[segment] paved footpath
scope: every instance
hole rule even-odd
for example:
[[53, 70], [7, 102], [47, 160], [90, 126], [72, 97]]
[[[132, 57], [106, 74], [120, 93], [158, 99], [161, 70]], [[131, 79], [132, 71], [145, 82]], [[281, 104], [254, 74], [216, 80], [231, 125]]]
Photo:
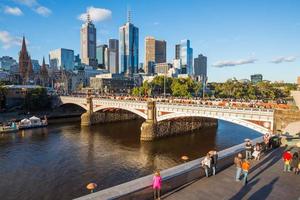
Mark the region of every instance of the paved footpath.
[[266, 199], [275, 200], [300, 200], [300, 175], [296, 175], [292, 173], [283, 173], [283, 163], [281, 156], [284, 149], [280, 148], [269, 153], [260, 161], [251, 161], [252, 170], [250, 172], [248, 185], [243, 187], [242, 182], [237, 182], [234, 180], [235, 172], [235, 167], [232, 166], [220, 172], [214, 176], [207, 178], [203, 178], [192, 183], [184, 187], [163, 196], [163, 199], [170, 200], [206, 200], [204, 199], [213, 200], [220, 200], [224, 199], [237, 200], [243, 199], [256, 200], [262, 200]]

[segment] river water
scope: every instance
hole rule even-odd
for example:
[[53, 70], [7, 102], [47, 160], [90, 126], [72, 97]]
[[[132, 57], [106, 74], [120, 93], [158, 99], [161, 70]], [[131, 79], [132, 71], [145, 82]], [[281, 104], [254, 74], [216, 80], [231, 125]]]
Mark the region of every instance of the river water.
[[62, 123], [50, 125], [46, 128], [28, 130], [8, 135], [0, 135], [0, 200], [10, 199], [42, 200], [70, 199], [88, 194], [86, 186], [90, 181], [98, 184], [98, 190], [119, 184], [151, 173], [156, 169], [165, 169], [181, 163], [180, 157], [185, 154], [191, 159], [195, 159], [204, 155], [210, 150], [214, 148], [221, 150], [242, 142], [246, 138], [255, 138], [261, 134], [249, 129], [220, 120], [218, 128], [212, 128], [202, 129], [186, 135], [171, 137], [148, 143], [140, 143], [139, 138], [139, 133], [142, 120], [131, 121], [96, 125], [89, 128], [80, 128], [80, 122]]

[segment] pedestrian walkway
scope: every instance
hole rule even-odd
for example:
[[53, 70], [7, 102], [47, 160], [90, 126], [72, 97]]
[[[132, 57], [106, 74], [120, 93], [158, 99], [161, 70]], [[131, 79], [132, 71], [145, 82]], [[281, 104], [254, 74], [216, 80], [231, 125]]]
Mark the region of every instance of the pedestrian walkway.
[[283, 148], [278, 148], [267, 155], [260, 161], [251, 161], [251, 169], [248, 178], [248, 185], [243, 187], [242, 181], [236, 182], [234, 178], [235, 174], [235, 166], [232, 166], [220, 172], [216, 176], [212, 176], [208, 178], [203, 178], [192, 183], [182, 188], [177, 189], [177, 190], [164, 195], [163, 199], [170, 200], [206, 200], [204, 199], [215, 200], [227, 199], [234, 200], [247, 199], [258, 200], [262, 199], [283, 200], [300, 200], [300, 175], [295, 175], [292, 173], [283, 173], [283, 163], [281, 158], [283, 150]]

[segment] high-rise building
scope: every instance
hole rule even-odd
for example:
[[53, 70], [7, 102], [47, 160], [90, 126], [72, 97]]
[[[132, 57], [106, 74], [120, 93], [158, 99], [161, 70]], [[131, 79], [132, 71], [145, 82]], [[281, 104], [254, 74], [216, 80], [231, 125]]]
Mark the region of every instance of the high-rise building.
[[145, 73], [149, 74], [153, 73], [153, 65], [156, 63], [165, 63], [166, 61], [166, 41], [162, 40], [155, 40], [155, 38], [153, 37], [146, 37], [145, 40]]
[[27, 50], [25, 39], [25, 37], [23, 37], [21, 50], [19, 54], [19, 72], [22, 83], [25, 84], [29, 83], [30, 80], [33, 74], [32, 64], [31, 59]]
[[59, 70], [65, 70], [72, 71], [74, 68], [74, 51], [69, 49], [60, 48], [49, 52], [49, 60], [50, 66], [52, 69]]
[[97, 46], [96, 55], [98, 63], [98, 67], [102, 69], [106, 68], [105, 63], [107, 63], [105, 55], [105, 51], [107, 50], [108, 46], [105, 44], [101, 45], [99, 45]]
[[255, 84], [261, 82], [262, 82], [263, 78], [262, 74], [253, 74], [255, 75], [251, 75], [251, 83]]
[[193, 75], [194, 72], [193, 67], [193, 50], [190, 46], [190, 40], [186, 39], [182, 40], [181, 39], [180, 48], [180, 56], [182, 67], [182, 72], [180, 73], [184, 74]]
[[11, 57], [7, 56], [2, 56], [4, 57], [0, 57], [0, 69], [6, 71], [10, 71], [11, 67], [17, 65], [17, 64], [16, 60]]
[[74, 56], [74, 69], [79, 70], [77, 69], [81, 69], [82, 65], [81, 67], [81, 62], [80, 55], [78, 54]]
[[81, 61], [83, 64], [95, 67], [97, 67], [96, 52], [96, 29], [94, 25], [90, 19], [90, 15], [88, 13], [87, 15], [87, 21], [82, 25], [81, 32]]
[[199, 56], [198, 54], [198, 57], [194, 59], [194, 75], [198, 81], [205, 82], [207, 79], [207, 57], [202, 55], [201, 53]]
[[139, 56], [139, 29], [133, 25], [130, 21], [130, 15], [129, 18], [126, 24], [125, 24], [119, 28], [119, 59], [120, 59], [119, 63], [120, 65], [119, 72], [127, 75], [130, 76], [138, 72]]
[[119, 73], [119, 40], [115, 39], [109, 39], [109, 57], [110, 63], [109, 61], [110, 66], [109, 66], [111, 74]]
[[175, 59], [180, 59], [180, 44], [176, 44], [175, 47]]

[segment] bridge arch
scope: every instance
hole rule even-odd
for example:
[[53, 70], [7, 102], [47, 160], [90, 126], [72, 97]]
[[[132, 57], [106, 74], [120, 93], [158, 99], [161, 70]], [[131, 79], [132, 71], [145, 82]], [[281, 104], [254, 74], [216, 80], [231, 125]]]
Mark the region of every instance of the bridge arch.
[[202, 117], [218, 119], [226, 121], [239, 125], [249, 128], [258, 132], [262, 134], [265, 134], [270, 133], [270, 130], [266, 128], [256, 124], [249, 121], [244, 120], [236, 118], [227, 117], [215, 115], [206, 115], [195, 113], [169, 113], [171, 114], [167, 114], [157, 117], [157, 120], [158, 122], [171, 119], [173, 118], [186, 117]]
[[143, 112], [142, 111], [130, 108], [127, 108], [115, 106], [102, 106], [94, 108], [94, 112], [100, 111], [101, 110], [108, 109], [112, 108], [117, 109], [128, 111], [137, 115], [143, 118], [143, 119], [147, 119], [147, 115]]
[[62, 101], [59, 105], [59, 107], [67, 104], [71, 104], [79, 106], [84, 109], [87, 110], [88, 110], [86, 105], [85, 104], [74, 101], [67, 101], [66, 100]]

